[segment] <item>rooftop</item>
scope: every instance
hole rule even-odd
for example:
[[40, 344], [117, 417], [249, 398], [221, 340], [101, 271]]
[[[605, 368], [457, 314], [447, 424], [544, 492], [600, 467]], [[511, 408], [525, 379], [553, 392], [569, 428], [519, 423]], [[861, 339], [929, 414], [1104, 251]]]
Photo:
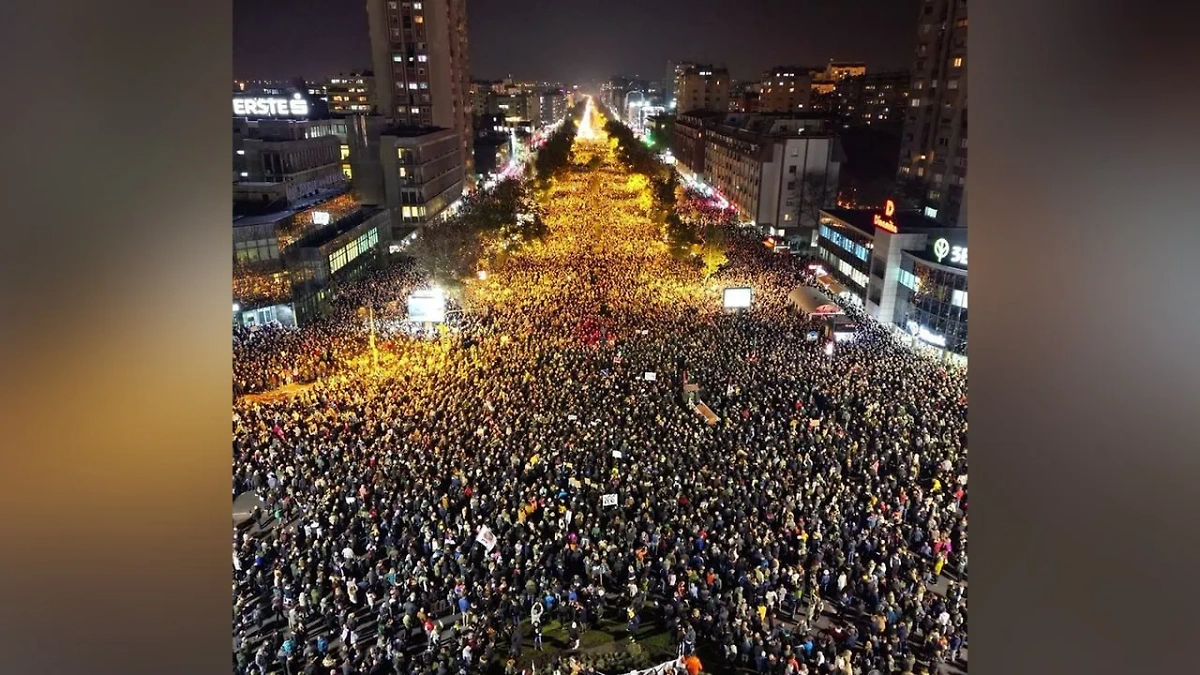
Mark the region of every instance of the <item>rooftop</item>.
[[386, 128], [381, 132], [381, 136], [388, 136], [404, 138], [409, 138], [418, 137], [446, 130], [445, 128], [436, 126], [393, 125]]
[[[896, 226], [899, 234], [922, 233], [955, 229], [914, 211], [896, 211], [891, 219]], [[882, 209], [861, 209], [827, 208], [823, 212], [845, 223], [866, 234], [873, 236], [878, 228], [874, 224], [875, 215], [883, 216]]]

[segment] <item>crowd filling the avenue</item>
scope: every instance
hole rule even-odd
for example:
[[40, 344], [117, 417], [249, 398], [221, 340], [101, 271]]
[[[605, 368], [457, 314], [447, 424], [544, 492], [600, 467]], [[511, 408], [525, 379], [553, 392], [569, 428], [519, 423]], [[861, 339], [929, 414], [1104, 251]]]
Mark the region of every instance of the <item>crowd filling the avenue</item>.
[[[803, 257], [776, 255], [733, 229], [724, 241], [725, 259], [714, 269], [670, 252], [653, 214], [645, 178], [624, 168], [597, 119], [585, 119], [591, 132], [573, 146], [575, 167], [552, 179], [541, 197], [549, 234], [499, 261], [454, 294], [462, 315], [451, 331], [413, 334], [401, 320], [408, 294], [431, 283], [419, 262], [391, 266], [342, 289], [330, 315], [298, 330], [267, 327], [233, 334], [232, 493], [261, 497], [262, 510], [233, 531], [233, 670], [239, 674], [320, 674], [603, 672], [603, 655], [652, 643], [708, 671], [795, 674], [948, 673], [966, 670], [967, 373], [914, 354], [865, 316], [855, 338], [827, 353], [824, 340], [807, 340], [814, 322], [788, 307], [788, 291], [813, 282]], [[751, 286], [752, 307], [735, 313], [722, 308], [722, 288]], [[371, 329], [360, 308], [374, 307], [377, 360], [371, 357]], [[711, 422], [688, 402], [698, 398], [720, 419]]]

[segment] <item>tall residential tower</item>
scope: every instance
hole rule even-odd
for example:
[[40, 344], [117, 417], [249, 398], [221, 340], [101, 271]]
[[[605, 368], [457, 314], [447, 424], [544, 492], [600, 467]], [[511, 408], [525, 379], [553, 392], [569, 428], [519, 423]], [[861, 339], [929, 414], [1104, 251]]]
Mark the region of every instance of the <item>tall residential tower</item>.
[[928, 216], [945, 225], [966, 226], [965, 197], [967, 166], [967, 0], [924, 0], [921, 5], [916, 52], [899, 162], [899, 181], [905, 188], [908, 198]]
[[454, 130], [460, 140], [466, 178], [472, 177], [473, 138], [466, 8], [466, 0], [367, 0], [370, 38], [375, 77], [375, 94], [380, 113], [398, 124], [416, 127], [434, 126]]

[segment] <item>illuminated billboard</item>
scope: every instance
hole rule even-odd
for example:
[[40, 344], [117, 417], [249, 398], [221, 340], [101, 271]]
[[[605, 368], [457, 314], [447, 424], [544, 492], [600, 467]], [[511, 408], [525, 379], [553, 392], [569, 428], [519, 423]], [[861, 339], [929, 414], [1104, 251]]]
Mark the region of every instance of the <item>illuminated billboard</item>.
[[409, 321], [420, 323], [444, 323], [446, 313], [444, 292], [439, 289], [424, 289], [415, 291], [410, 295], [407, 302], [408, 316]]
[[749, 308], [751, 304], [752, 294], [752, 289], [749, 287], [730, 287], [723, 290], [723, 303], [725, 308]]
[[291, 99], [280, 97], [233, 97], [233, 111], [235, 116], [242, 117], [307, 117], [309, 113], [309, 103], [297, 92]]

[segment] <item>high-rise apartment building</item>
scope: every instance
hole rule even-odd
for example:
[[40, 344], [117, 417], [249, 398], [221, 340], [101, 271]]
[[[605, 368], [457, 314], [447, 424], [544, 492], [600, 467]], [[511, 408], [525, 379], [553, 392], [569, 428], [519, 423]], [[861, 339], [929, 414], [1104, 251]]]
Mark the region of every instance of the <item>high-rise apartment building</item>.
[[763, 74], [757, 106], [758, 111], [766, 113], [787, 113], [805, 110], [810, 105], [811, 87], [811, 78], [807, 69], [793, 66], [783, 66], [773, 68]]
[[927, 216], [947, 225], [965, 226], [965, 196], [967, 165], [967, 0], [923, 0], [918, 25], [918, 40], [899, 160], [899, 179], [906, 197]]
[[330, 113], [342, 115], [349, 114], [368, 114], [372, 112], [374, 107], [374, 76], [369, 72], [335, 76], [321, 85], [323, 89], [322, 96], [326, 99]]
[[709, 65], [689, 65], [677, 79], [675, 94], [676, 108], [677, 112], [684, 113], [697, 110], [728, 111], [729, 105], [730, 77], [726, 68]]
[[470, 97], [469, 56], [465, 0], [367, 0], [370, 39], [375, 78], [375, 91], [380, 113], [397, 124], [416, 127], [434, 126], [453, 130], [459, 137], [466, 178], [472, 177], [472, 104]]
[[835, 91], [815, 98], [811, 107], [836, 114], [844, 126], [854, 126], [861, 125], [899, 130], [905, 120], [910, 82], [910, 74], [907, 70], [876, 72], [848, 77], [838, 82]]

